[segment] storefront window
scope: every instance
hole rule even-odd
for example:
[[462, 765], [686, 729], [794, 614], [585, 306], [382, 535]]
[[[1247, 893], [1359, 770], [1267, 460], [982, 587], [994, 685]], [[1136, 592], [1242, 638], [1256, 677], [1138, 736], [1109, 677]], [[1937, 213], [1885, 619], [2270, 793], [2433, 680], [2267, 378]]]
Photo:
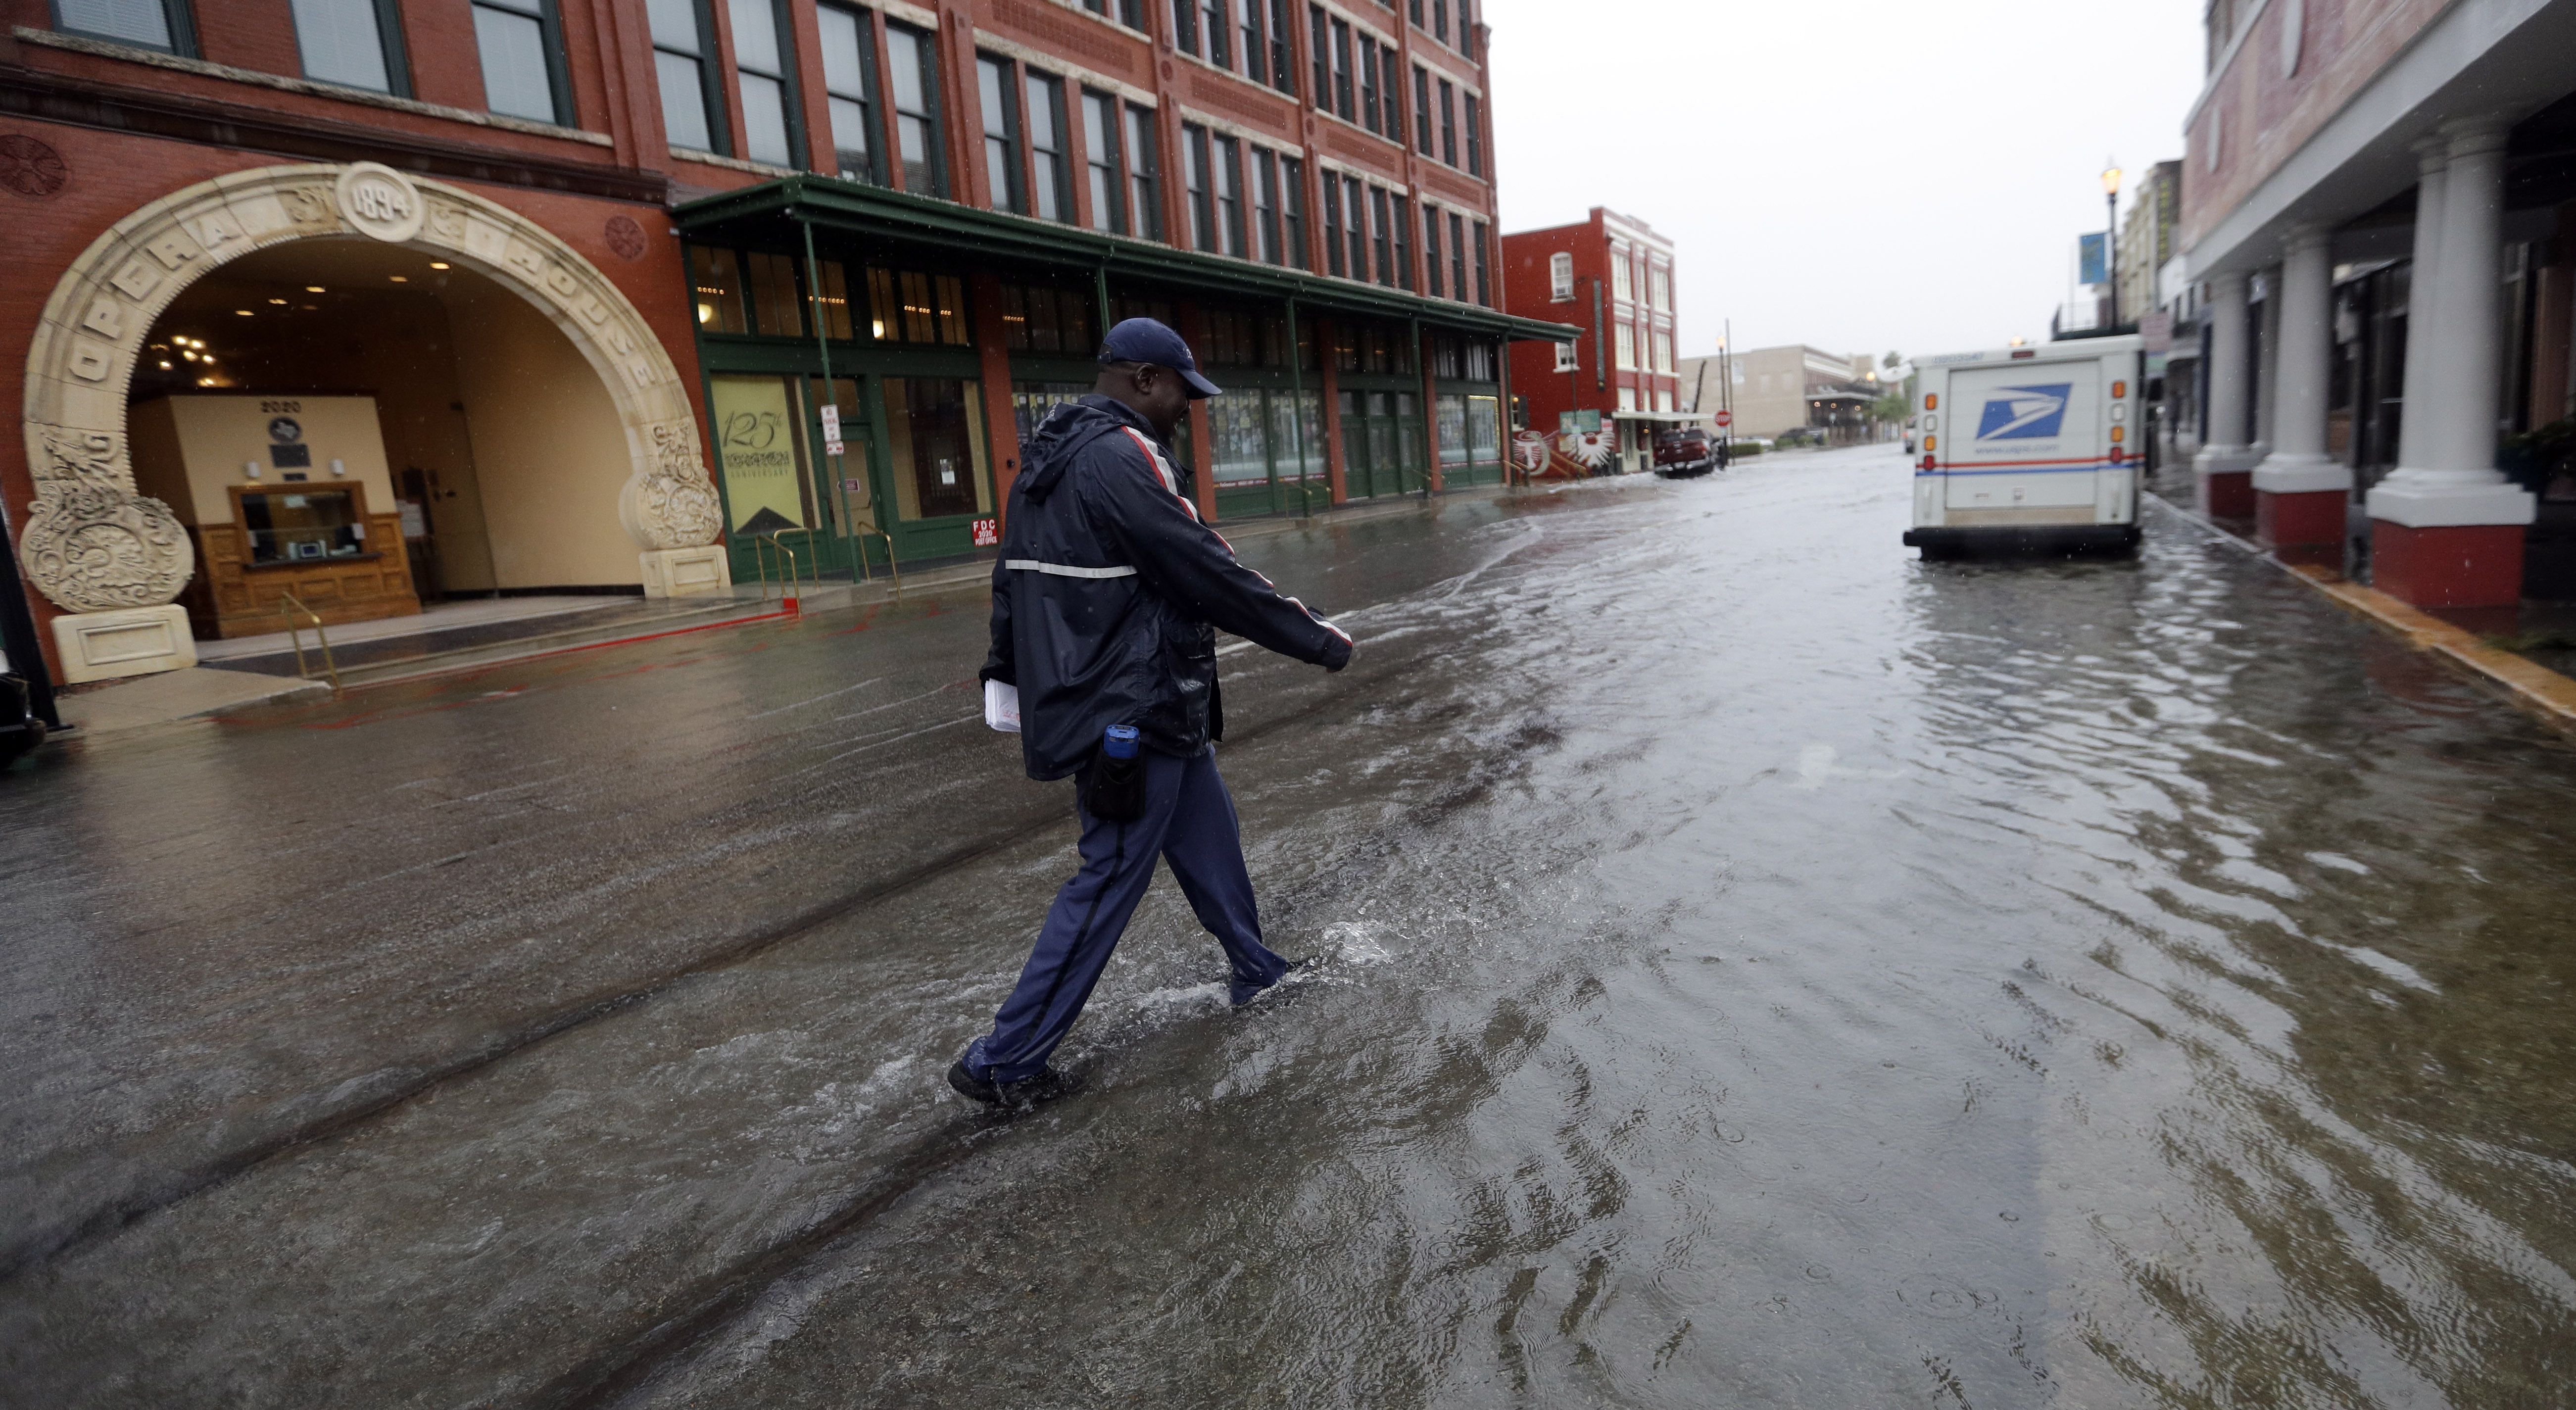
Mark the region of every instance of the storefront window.
[[1499, 398], [1494, 396], [1469, 396], [1467, 400], [1467, 440], [1471, 459], [1478, 464], [1498, 464], [1501, 460], [1502, 446]]
[[1086, 292], [1042, 286], [1005, 285], [1002, 291], [1006, 346], [1010, 351], [1060, 354], [1088, 358], [1097, 348], [1097, 339], [1092, 328], [1092, 300]]
[[1037, 429], [1057, 407], [1077, 400], [1092, 389], [1088, 383], [1015, 382], [1013, 386], [1013, 402], [1016, 427], [1024, 452], [1034, 438]]
[[899, 517], [905, 521], [991, 513], [992, 503], [980, 409], [980, 384], [973, 380], [925, 378], [887, 378], [884, 383], [892, 473]]
[[730, 250], [694, 247], [689, 251], [696, 319], [701, 331], [717, 333], [742, 333], [747, 331], [741, 294], [742, 286], [736, 255]]
[[752, 252], [746, 259], [753, 328], [759, 334], [802, 339], [807, 334], [796, 273], [796, 259], [785, 255]]
[[1440, 394], [1435, 399], [1435, 417], [1439, 462], [1445, 469], [1469, 463], [1467, 398], [1459, 394]]
[[961, 281], [955, 277], [871, 268], [868, 272], [873, 335], [882, 340], [964, 346], [971, 344]]
[[1213, 453], [1213, 479], [1218, 487], [1265, 483], [1269, 475], [1269, 452], [1263, 391], [1246, 389], [1207, 401]]
[[[1296, 481], [1302, 473], [1309, 478], [1319, 480], [1326, 474], [1320, 393], [1309, 390], [1300, 399], [1291, 393], [1274, 391], [1267, 395], [1270, 421], [1270, 444], [1274, 447], [1279, 480]], [[1300, 460], [1301, 440], [1303, 455], [1302, 466]]]
[[777, 376], [718, 376], [711, 379], [710, 404], [719, 468], [723, 477], [729, 527], [737, 534], [757, 535], [814, 526], [812, 488], [806, 467], [803, 419], [796, 380]]

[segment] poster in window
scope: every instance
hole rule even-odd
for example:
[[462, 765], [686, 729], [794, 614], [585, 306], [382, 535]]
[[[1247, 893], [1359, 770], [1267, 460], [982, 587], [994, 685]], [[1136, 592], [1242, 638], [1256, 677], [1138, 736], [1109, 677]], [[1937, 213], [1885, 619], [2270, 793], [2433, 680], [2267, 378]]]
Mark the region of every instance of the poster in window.
[[758, 534], [812, 526], [789, 382], [778, 377], [716, 377], [712, 382], [711, 401], [719, 463], [724, 477], [730, 527], [737, 533]]

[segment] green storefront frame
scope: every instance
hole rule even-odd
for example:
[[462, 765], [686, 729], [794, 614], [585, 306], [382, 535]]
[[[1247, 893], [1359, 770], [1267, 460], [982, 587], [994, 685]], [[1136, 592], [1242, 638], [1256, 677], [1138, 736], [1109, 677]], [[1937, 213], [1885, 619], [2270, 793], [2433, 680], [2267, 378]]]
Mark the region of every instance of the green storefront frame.
[[[1578, 336], [1578, 329], [1381, 287], [910, 195], [831, 177], [799, 175], [683, 204], [671, 217], [691, 245], [759, 251], [796, 260], [801, 282], [817, 258], [849, 268], [885, 266], [1078, 284], [1093, 288], [1105, 313], [1114, 291], [1294, 310], [1299, 318], [1363, 317], [1404, 321], [1408, 327], [1496, 338], [1559, 341]], [[887, 427], [888, 379], [936, 377], [976, 380], [985, 366], [974, 349], [891, 346], [885, 343], [710, 332], [702, 327], [697, 337], [705, 376], [798, 375], [850, 381], [866, 421], [867, 466], [853, 478], [809, 456], [820, 557], [828, 573], [857, 563], [853, 539], [823, 528], [840, 481], [861, 479], [871, 504], [891, 507], [896, 486]], [[1270, 435], [1264, 473], [1253, 479], [1239, 465], [1212, 487], [1220, 518], [1321, 509], [1325, 504], [1321, 379], [1312, 369], [1210, 367], [1220, 382], [1262, 392], [1266, 417], [1301, 386], [1313, 415], [1298, 414], [1307, 461], [1298, 467], [1295, 443]], [[1408, 394], [1415, 404], [1410, 417], [1389, 405], [1386, 455], [1370, 452], [1365, 488], [1372, 495], [1419, 491], [1428, 476], [1428, 413], [1421, 378], [1343, 374], [1342, 385], [1351, 390]], [[971, 554], [978, 513], [906, 521], [891, 513], [879, 516], [906, 562]], [[1058, 384], [1072, 369], [1014, 354], [1007, 357], [1013, 394], [1024, 384]], [[986, 449], [984, 479], [991, 481], [995, 426], [984, 424], [985, 399], [968, 398]], [[754, 566], [748, 545], [735, 545], [737, 573]], [[819, 445], [819, 427], [807, 412], [808, 445]]]
[[[1504, 479], [1504, 425], [1507, 417], [1500, 384], [1442, 378], [1434, 382], [1432, 410], [1435, 450], [1439, 457], [1444, 488], [1454, 489], [1503, 483]], [[1451, 411], [1457, 417], [1456, 438], [1452, 438]], [[1476, 442], [1489, 429], [1491, 439], [1481, 446]]]
[[[776, 378], [795, 419], [791, 433], [807, 512], [802, 523], [773, 534], [775, 542], [793, 551], [801, 568], [828, 577], [887, 571], [887, 536], [900, 563], [952, 558], [972, 553], [974, 521], [992, 516], [991, 456], [961, 473], [982, 476], [977, 507], [968, 512], [907, 517], [899, 510], [906, 497], [897, 482], [896, 423], [889, 416], [887, 388], [913, 382], [960, 382], [978, 388], [982, 369], [973, 352], [881, 347], [835, 340], [829, 349], [834, 398], [841, 411], [844, 454], [827, 455], [822, 423], [824, 357], [814, 342], [752, 336], [700, 334], [699, 348], [710, 414], [710, 449], [724, 506], [732, 568], [737, 582], [756, 581], [762, 573], [760, 554], [771, 553], [770, 578], [780, 576], [774, 551], [758, 546], [759, 529], [746, 530], [738, 476], [728, 473], [727, 384]], [[982, 397], [969, 392], [961, 401], [976, 445], [993, 445]]]

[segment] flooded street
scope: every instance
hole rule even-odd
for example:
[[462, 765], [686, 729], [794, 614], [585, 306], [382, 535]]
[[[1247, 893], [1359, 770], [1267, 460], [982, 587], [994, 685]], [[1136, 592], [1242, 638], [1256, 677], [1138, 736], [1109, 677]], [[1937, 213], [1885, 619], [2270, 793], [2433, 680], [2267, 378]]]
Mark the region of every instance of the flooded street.
[[2138, 561], [2013, 567], [1919, 562], [1906, 550], [1907, 468], [1892, 447], [1767, 457], [1703, 482], [1629, 481], [1244, 538], [1243, 557], [1344, 624], [1360, 649], [1339, 676], [1230, 646], [1222, 759], [1275, 950], [1321, 962], [1274, 1000], [1227, 1012], [1221, 958], [1166, 875], [1157, 881], [1060, 1060], [1089, 1069], [1087, 1094], [1016, 1120], [968, 1109], [941, 1072], [990, 1019], [1075, 851], [1067, 787], [1033, 785], [976, 713], [982, 590], [513, 665], [61, 750], [0, 784], [11, 939], [0, 1017], [0, 1400], [12, 1405], [513, 1406], [2532, 1406], [2565, 1403], [2576, 1356], [2576, 750], [2291, 579], [2160, 509]]

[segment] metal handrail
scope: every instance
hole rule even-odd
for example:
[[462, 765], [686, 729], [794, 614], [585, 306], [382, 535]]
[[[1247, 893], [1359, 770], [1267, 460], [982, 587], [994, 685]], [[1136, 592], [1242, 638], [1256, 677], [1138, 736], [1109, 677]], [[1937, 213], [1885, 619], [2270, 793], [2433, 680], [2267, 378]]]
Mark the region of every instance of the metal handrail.
[[299, 611], [315, 631], [328, 678], [335, 698], [344, 692], [322, 618], [290, 591], [281, 590], [280, 614], [286, 621], [297, 662], [299, 679], [313, 680], [302, 645], [296, 615]]
[[870, 535], [883, 540], [889, 563], [889, 573], [896, 593], [900, 592], [900, 574], [893, 537], [871, 520], [859, 519], [854, 522], [851, 537], [860, 581], [873, 581], [865, 545]]

